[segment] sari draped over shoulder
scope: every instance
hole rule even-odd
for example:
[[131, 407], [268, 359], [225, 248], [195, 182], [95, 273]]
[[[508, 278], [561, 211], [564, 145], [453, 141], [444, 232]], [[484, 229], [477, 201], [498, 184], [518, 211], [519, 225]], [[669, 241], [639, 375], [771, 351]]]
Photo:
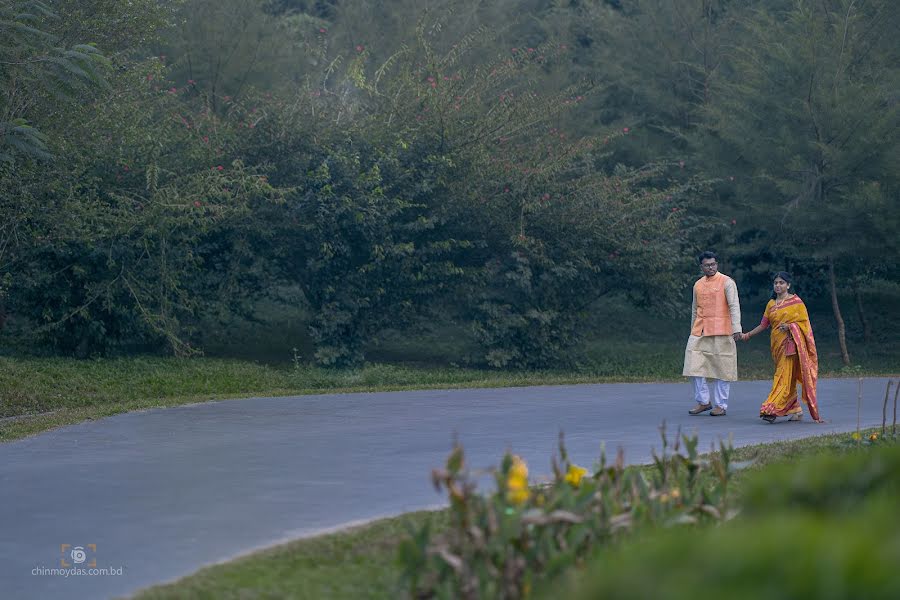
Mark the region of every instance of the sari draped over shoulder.
[[[802, 408], [799, 402], [796, 388], [799, 383], [802, 389], [802, 399], [807, 406], [812, 419], [819, 421], [816, 393], [818, 374], [818, 362], [816, 346], [807, 310], [801, 299], [797, 295], [778, 305], [771, 299], [767, 305], [760, 325], [771, 328], [770, 348], [775, 367], [772, 391], [759, 410], [761, 415], [783, 416], [802, 413]], [[780, 329], [780, 325], [788, 325], [788, 331], [784, 332]]]

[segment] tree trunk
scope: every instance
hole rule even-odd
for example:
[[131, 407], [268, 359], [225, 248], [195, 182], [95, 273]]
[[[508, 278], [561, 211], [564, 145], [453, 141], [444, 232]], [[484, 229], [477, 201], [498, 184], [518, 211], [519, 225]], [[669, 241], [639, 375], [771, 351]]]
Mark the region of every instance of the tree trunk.
[[864, 338], [864, 342], [867, 344], [871, 343], [872, 338], [870, 325], [866, 317], [862, 302], [861, 294], [859, 288], [858, 283], [854, 282], [853, 287], [859, 319], [862, 325]]
[[830, 289], [833, 311], [838, 327], [838, 338], [843, 362], [846, 367], [851, 365], [849, 354], [847, 349], [846, 340], [845, 325], [842, 316], [838, 300], [836, 286], [836, 280], [834, 268], [834, 260], [830, 256], [828, 260]]

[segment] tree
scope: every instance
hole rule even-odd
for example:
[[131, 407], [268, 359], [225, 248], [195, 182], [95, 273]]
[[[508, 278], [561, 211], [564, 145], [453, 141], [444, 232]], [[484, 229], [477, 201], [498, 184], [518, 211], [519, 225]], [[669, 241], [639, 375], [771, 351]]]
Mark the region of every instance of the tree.
[[842, 310], [837, 296], [841, 280], [848, 281], [860, 258], [896, 264], [898, 257], [895, 233], [888, 233], [878, 221], [896, 221], [900, 138], [900, 104], [897, 100], [900, 51], [894, 39], [900, 23], [900, 4], [887, 0], [830, 0], [822, 3], [802, 0], [773, 11], [758, 10], [743, 22], [742, 46], [735, 49], [731, 77], [716, 88], [708, 113], [708, 134], [701, 140], [709, 155], [718, 157], [720, 168], [745, 172], [749, 178], [738, 188], [736, 201], [749, 210], [761, 230], [751, 252], [774, 251], [796, 262], [811, 261], [825, 269], [844, 364], [850, 365]]
[[0, 162], [13, 162], [16, 157], [48, 158], [47, 136], [32, 125], [35, 115], [44, 113], [61, 100], [70, 101], [81, 91], [102, 85], [102, 67], [109, 63], [94, 46], [76, 42], [66, 46], [52, 31], [51, 24], [59, 18], [46, 4], [37, 0], [6, 0], [0, 3], [0, 37], [5, 41], [0, 47]]

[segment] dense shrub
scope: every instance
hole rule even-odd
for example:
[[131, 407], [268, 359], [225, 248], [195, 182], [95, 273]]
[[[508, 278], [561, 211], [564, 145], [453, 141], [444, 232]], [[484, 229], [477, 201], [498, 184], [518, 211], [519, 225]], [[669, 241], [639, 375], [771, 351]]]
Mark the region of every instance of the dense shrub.
[[687, 535], [680, 531], [661, 531], [600, 552], [581, 568], [568, 573], [569, 587], [563, 592], [559, 589], [566, 577], [545, 586], [542, 597], [605, 598], [655, 598], [674, 599], [763, 598], [781, 599], [800, 598], [896, 598], [900, 593], [900, 577], [896, 568], [900, 560], [900, 524], [896, 514], [897, 489], [900, 478], [900, 447], [893, 445], [841, 455], [827, 455], [768, 468], [746, 484], [745, 515], [721, 527], [699, 530]]
[[671, 452], [663, 429], [663, 453], [654, 457], [654, 468], [647, 474], [637, 467], [624, 468], [622, 452], [611, 465], [603, 455], [593, 472], [571, 463], [560, 440], [560, 461], [553, 460], [553, 480], [547, 484], [529, 486], [527, 465], [518, 457], [508, 454], [495, 474], [497, 490], [485, 496], [476, 492], [473, 473], [466, 468], [462, 447], [455, 447], [444, 468], [433, 471], [434, 486], [448, 493], [450, 504], [450, 528], [436, 535], [424, 527], [401, 546], [400, 554], [412, 598], [525, 598], [536, 581], [559, 573], [589, 557], [598, 546], [636, 530], [662, 526], [677, 526], [729, 519], [734, 514], [730, 506], [729, 483], [733, 469], [730, 445], [723, 444], [708, 462], [697, 455], [697, 437], [680, 436]]

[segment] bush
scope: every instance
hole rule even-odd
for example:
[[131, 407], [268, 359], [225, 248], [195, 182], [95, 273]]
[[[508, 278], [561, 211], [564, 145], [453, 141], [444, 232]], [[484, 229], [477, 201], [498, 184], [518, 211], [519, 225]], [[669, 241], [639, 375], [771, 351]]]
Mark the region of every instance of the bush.
[[547, 485], [529, 487], [527, 465], [519, 458], [507, 453], [499, 470], [495, 471], [497, 490], [488, 496], [477, 495], [473, 478], [465, 465], [462, 447], [455, 447], [444, 468], [433, 471], [435, 488], [447, 491], [450, 502], [450, 526], [446, 532], [434, 535], [426, 526], [401, 545], [400, 555], [410, 593], [415, 598], [521, 598], [528, 595], [534, 581], [560, 572], [588, 557], [601, 544], [639, 529], [662, 525], [686, 525], [727, 519], [732, 516], [728, 484], [732, 474], [731, 447], [725, 445], [707, 462], [697, 455], [697, 437], [682, 436], [670, 455], [664, 429], [662, 456], [654, 455], [654, 467], [648, 475], [635, 467], [625, 468], [621, 451], [612, 465], [602, 456], [593, 474], [569, 461], [561, 438], [560, 461], [553, 459], [553, 480]]
[[[900, 598], [900, 577], [895, 569], [900, 562], [900, 522], [896, 515], [896, 501], [900, 470], [900, 447], [895, 446], [842, 456], [828, 455], [764, 470], [748, 483], [746, 502], [747, 515], [721, 527], [685, 534], [680, 531], [662, 531], [599, 553], [577, 572], [570, 572], [569, 589], [561, 596], [577, 598], [657, 598], [695, 600], [727, 598]], [[547, 586], [545, 598], [561, 597], [559, 588]]]

